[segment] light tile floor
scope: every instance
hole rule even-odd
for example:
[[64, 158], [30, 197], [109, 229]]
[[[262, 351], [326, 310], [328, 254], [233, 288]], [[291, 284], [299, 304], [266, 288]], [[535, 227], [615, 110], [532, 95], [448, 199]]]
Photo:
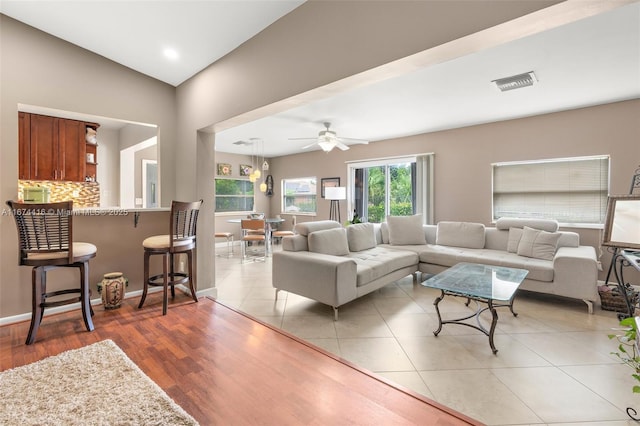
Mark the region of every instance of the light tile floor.
[[[438, 337], [432, 335], [438, 324], [433, 302], [439, 292], [419, 285], [414, 285], [410, 276], [341, 307], [337, 323], [330, 307], [291, 293], [281, 291], [277, 301], [271, 282], [271, 261], [241, 264], [238, 256], [232, 258], [216, 257], [216, 284], [219, 301], [293, 334], [358, 365], [489, 425], [618, 425], [637, 424], [628, 419], [625, 409], [631, 406], [640, 412], [640, 397], [630, 392], [634, 382], [629, 367], [622, 365], [611, 353], [618, 345], [607, 337], [618, 324], [616, 314], [596, 308], [595, 315], [588, 315], [586, 305], [580, 302], [523, 292], [517, 295], [514, 307], [519, 316], [514, 318], [506, 309], [500, 311], [495, 340], [499, 353], [492, 355], [486, 335], [467, 327], [446, 324]], [[462, 299], [447, 298], [440, 305], [444, 316], [469, 311]]]

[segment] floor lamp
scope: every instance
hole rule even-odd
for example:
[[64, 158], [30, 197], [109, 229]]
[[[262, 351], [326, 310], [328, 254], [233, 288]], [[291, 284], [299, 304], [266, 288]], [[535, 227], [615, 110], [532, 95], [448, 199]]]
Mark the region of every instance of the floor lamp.
[[341, 216], [339, 206], [339, 200], [346, 200], [346, 187], [326, 187], [325, 190], [325, 198], [331, 201], [330, 208], [330, 220], [341, 222]]

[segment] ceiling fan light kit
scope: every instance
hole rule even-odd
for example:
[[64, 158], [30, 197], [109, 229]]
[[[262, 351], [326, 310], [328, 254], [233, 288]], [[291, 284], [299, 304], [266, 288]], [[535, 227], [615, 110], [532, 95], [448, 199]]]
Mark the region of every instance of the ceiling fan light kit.
[[344, 151], [350, 148], [342, 141], [350, 141], [355, 144], [368, 144], [369, 142], [365, 140], [349, 138], [340, 138], [335, 131], [330, 130], [331, 122], [324, 122], [325, 130], [319, 131], [317, 138], [291, 138], [288, 140], [313, 140], [314, 142], [308, 145], [302, 147], [303, 150], [318, 145], [323, 151], [328, 153], [336, 147]]
[[323, 151], [328, 152], [330, 152], [336, 145], [336, 141], [328, 138], [323, 137], [319, 137], [317, 143]]

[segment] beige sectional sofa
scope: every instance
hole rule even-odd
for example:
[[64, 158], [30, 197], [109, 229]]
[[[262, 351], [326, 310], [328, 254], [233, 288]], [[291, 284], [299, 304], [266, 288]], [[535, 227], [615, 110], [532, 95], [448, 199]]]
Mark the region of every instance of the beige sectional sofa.
[[527, 290], [583, 300], [588, 305], [589, 313], [593, 313], [593, 302], [597, 300], [597, 279], [598, 267], [595, 249], [589, 246], [580, 246], [578, 233], [559, 231], [557, 222], [547, 220], [499, 219], [494, 227], [486, 227], [482, 224], [462, 222], [441, 222], [436, 225], [422, 225], [422, 217], [416, 215], [404, 217], [388, 217], [384, 224], [356, 224], [343, 228], [339, 223], [331, 221], [307, 222], [296, 226], [297, 235], [283, 238], [283, 250], [273, 254], [272, 281], [276, 291], [284, 290], [310, 298], [333, 307], [336, 320], [338, 307], [412, 273], [416, 281], [418, 272], [425, 274], [436, 274], [460, 262], [471, 262], [528, 269], [529, 273], [520, 288]]

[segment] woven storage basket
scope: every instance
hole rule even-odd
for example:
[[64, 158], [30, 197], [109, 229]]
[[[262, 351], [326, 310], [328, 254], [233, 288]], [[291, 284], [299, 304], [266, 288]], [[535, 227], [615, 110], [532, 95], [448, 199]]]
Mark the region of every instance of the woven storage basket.
[[[600, 295], [602, 310], [613, 311], [621, 313], [628, 313], [628, 308], [624, 299], [624, 297], [618, 286], [599, 286], [598, 291]], [[626, 284], [625, 288], [627, 293], [627, 296], [632, 306], [636, 306], [638, 303], [639, 293], [633, 289], [632, 285]]]

